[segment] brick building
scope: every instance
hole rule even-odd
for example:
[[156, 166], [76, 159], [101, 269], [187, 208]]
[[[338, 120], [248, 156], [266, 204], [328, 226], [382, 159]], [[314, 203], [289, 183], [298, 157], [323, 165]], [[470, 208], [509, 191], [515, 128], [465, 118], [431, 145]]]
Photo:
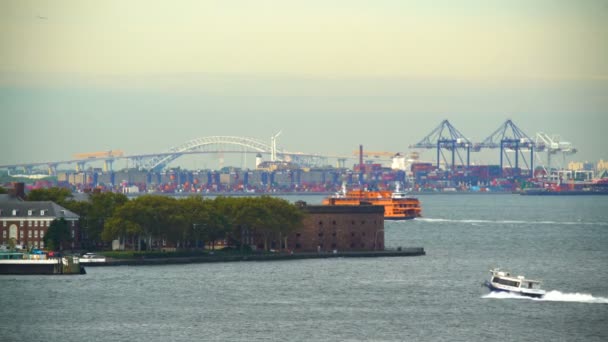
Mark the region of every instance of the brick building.
[[23, 201], [19, 199], [5, 195], [0, 197], [0, 245], [8, 246], [10, 238], [13, 238], [16, 244], [26, 248], [32, 247], [39, 248], [44, 248], [44, 244], [43, 239], [52, 221], [56, 219], [64, 218], [68, 223], [73, 241], [71, 247], [73, 248], [79, 244], [79, 228], [78, 224], [79, 216], [51, 201]]
[[365, 205], [339, 206], [306, 205], [301, 203], [301, 208], [306, 214], [301, 229], [289, 235], [287, 239], [287, 248], [296, 252], [329, 252], [334, 250], [341, 251], [371, 251], [384, 249], [384, 206]]

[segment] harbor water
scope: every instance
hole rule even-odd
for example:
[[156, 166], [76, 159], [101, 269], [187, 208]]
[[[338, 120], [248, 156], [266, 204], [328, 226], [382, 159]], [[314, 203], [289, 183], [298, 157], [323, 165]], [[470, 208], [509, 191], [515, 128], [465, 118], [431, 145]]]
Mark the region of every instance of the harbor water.
[[[367, 341], [608, 341], [608, 196], [529, 196], [488, 194], [484, 195], [420, 195], [424, 217], [413, 221], [385, 222], [385, 237], [387, 248], [424, 246], [427, 255], [418, 257], [352, 258], [150, 266], [87, 267], [87, 275], [61, 276], [0, 276], [0, 305], [4, 312], [0, 325], [0, 341]], [[547, 294], [544, 299], [530, 299], [511, 295], [490, 293], [481, 285], [495, 266], [542, 281]], [[321, 203], [321, 196], [288, 197], [289, 201], [304, 200], [311, 204]]]

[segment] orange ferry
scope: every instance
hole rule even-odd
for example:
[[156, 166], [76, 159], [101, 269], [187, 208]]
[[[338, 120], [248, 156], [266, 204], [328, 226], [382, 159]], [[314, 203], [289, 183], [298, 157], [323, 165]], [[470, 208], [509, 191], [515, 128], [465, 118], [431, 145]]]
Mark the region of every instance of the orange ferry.
[[346, 191], [344, 184], [342, 190], [334, 195], [324, 199], [322, 202], [323, 205], [359, 205], [363, 204], [376, 205], [380, 205], [384, 206], [384, 216], [385, 220], [402, 220], [413, 219], [421, 216], [421, 208], [419, 200], [414, 197], [408, 197], [406, 193], [399, 190], [398, 185], [394, 192], [386, 190], [382, 191], [370, 191], [357, 189], [357, 190]]

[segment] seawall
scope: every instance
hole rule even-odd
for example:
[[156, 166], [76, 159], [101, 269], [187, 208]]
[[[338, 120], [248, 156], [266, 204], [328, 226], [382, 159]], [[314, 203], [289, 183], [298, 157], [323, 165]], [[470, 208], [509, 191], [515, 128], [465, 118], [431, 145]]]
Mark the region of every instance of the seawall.
[[266, 254], [228, 255], [213, 255], [193, 257], [160, 258], [124, 259], [110, 259], [103, 263], [95, 263], [87, 264], [86, 267], [110, 266], [139, 266], [158, 265], [181, 264], [200, 263], [223, 262], [256, 261], [276, 261], [289, 260], [312, 259], [341, 258], [381, 257], [395, 257], [422, 256], [426, 254], [423, 247], [410, 247], [399, 250], [381, 251], [343, 252], [334, 253], [330, 252], [295, 253], [291, 254], [286, 253]]

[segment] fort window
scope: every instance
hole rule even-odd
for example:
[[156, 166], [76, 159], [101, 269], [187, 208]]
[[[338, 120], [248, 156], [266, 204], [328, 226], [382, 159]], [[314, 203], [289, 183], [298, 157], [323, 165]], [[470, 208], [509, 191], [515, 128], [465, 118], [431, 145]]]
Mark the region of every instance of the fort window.
[[32, 225], [32, 221], [29, 221], [28, 219], [28, 227], [31, 227]]
[[6, 238], [7, 232], [6, 230], [3, 230], [3, 234], [2, 235], [4, 240]]
[[296, 243], [295, 246], [296, 250], [297, 249], [301, 248], [301, 244], [300, 243]]
[[30, 229], [28, 232], [28, 238], [32, 238], [32, 232]]
[[353, 219], [352, 224], [353, 225], [355, 225], [355, 221]]
[[363, 231], [362, 236], [366, 236], [366, 233], [364, 232]]
[[355, 232], [351, 232], [351, 236], [354, 237], [356, 235]]
[[323, 233], [319, 233], [318, 235], [319, 237], [323, 237]]
[[337, 243], [332, 243], [331, 248], [334, 249], [335, 249], [337, 245], [335, 244]]
[[350, 248], [354, 248], [354, 245], [356, 244], [352, 243], [350, 244]]
[[335, 220], [331, 223], [334, 225], [336, 225], [336, 221]]
[[365, 224], [365, 220], [363, 220], [362, 219], [361, 224]]
[[301, 235], [301, 233], [296, 233], [296, 237], [300, 237]]
[[333, 232], [332, 235], [334, 238], [336, 236], [336, 232]]
[[361, 243], [361, 248], [364, 248], [365, 246], [365, 244], [363, 243]]
[[42, 239], [44, 236], [44, 231], [42, 230], [40, 230], [40, 238]]
[[320, 221], [319, 220], [318, 225], [322, 225], [321, 226], [324, 224], [322, 223], [324, 222]]

